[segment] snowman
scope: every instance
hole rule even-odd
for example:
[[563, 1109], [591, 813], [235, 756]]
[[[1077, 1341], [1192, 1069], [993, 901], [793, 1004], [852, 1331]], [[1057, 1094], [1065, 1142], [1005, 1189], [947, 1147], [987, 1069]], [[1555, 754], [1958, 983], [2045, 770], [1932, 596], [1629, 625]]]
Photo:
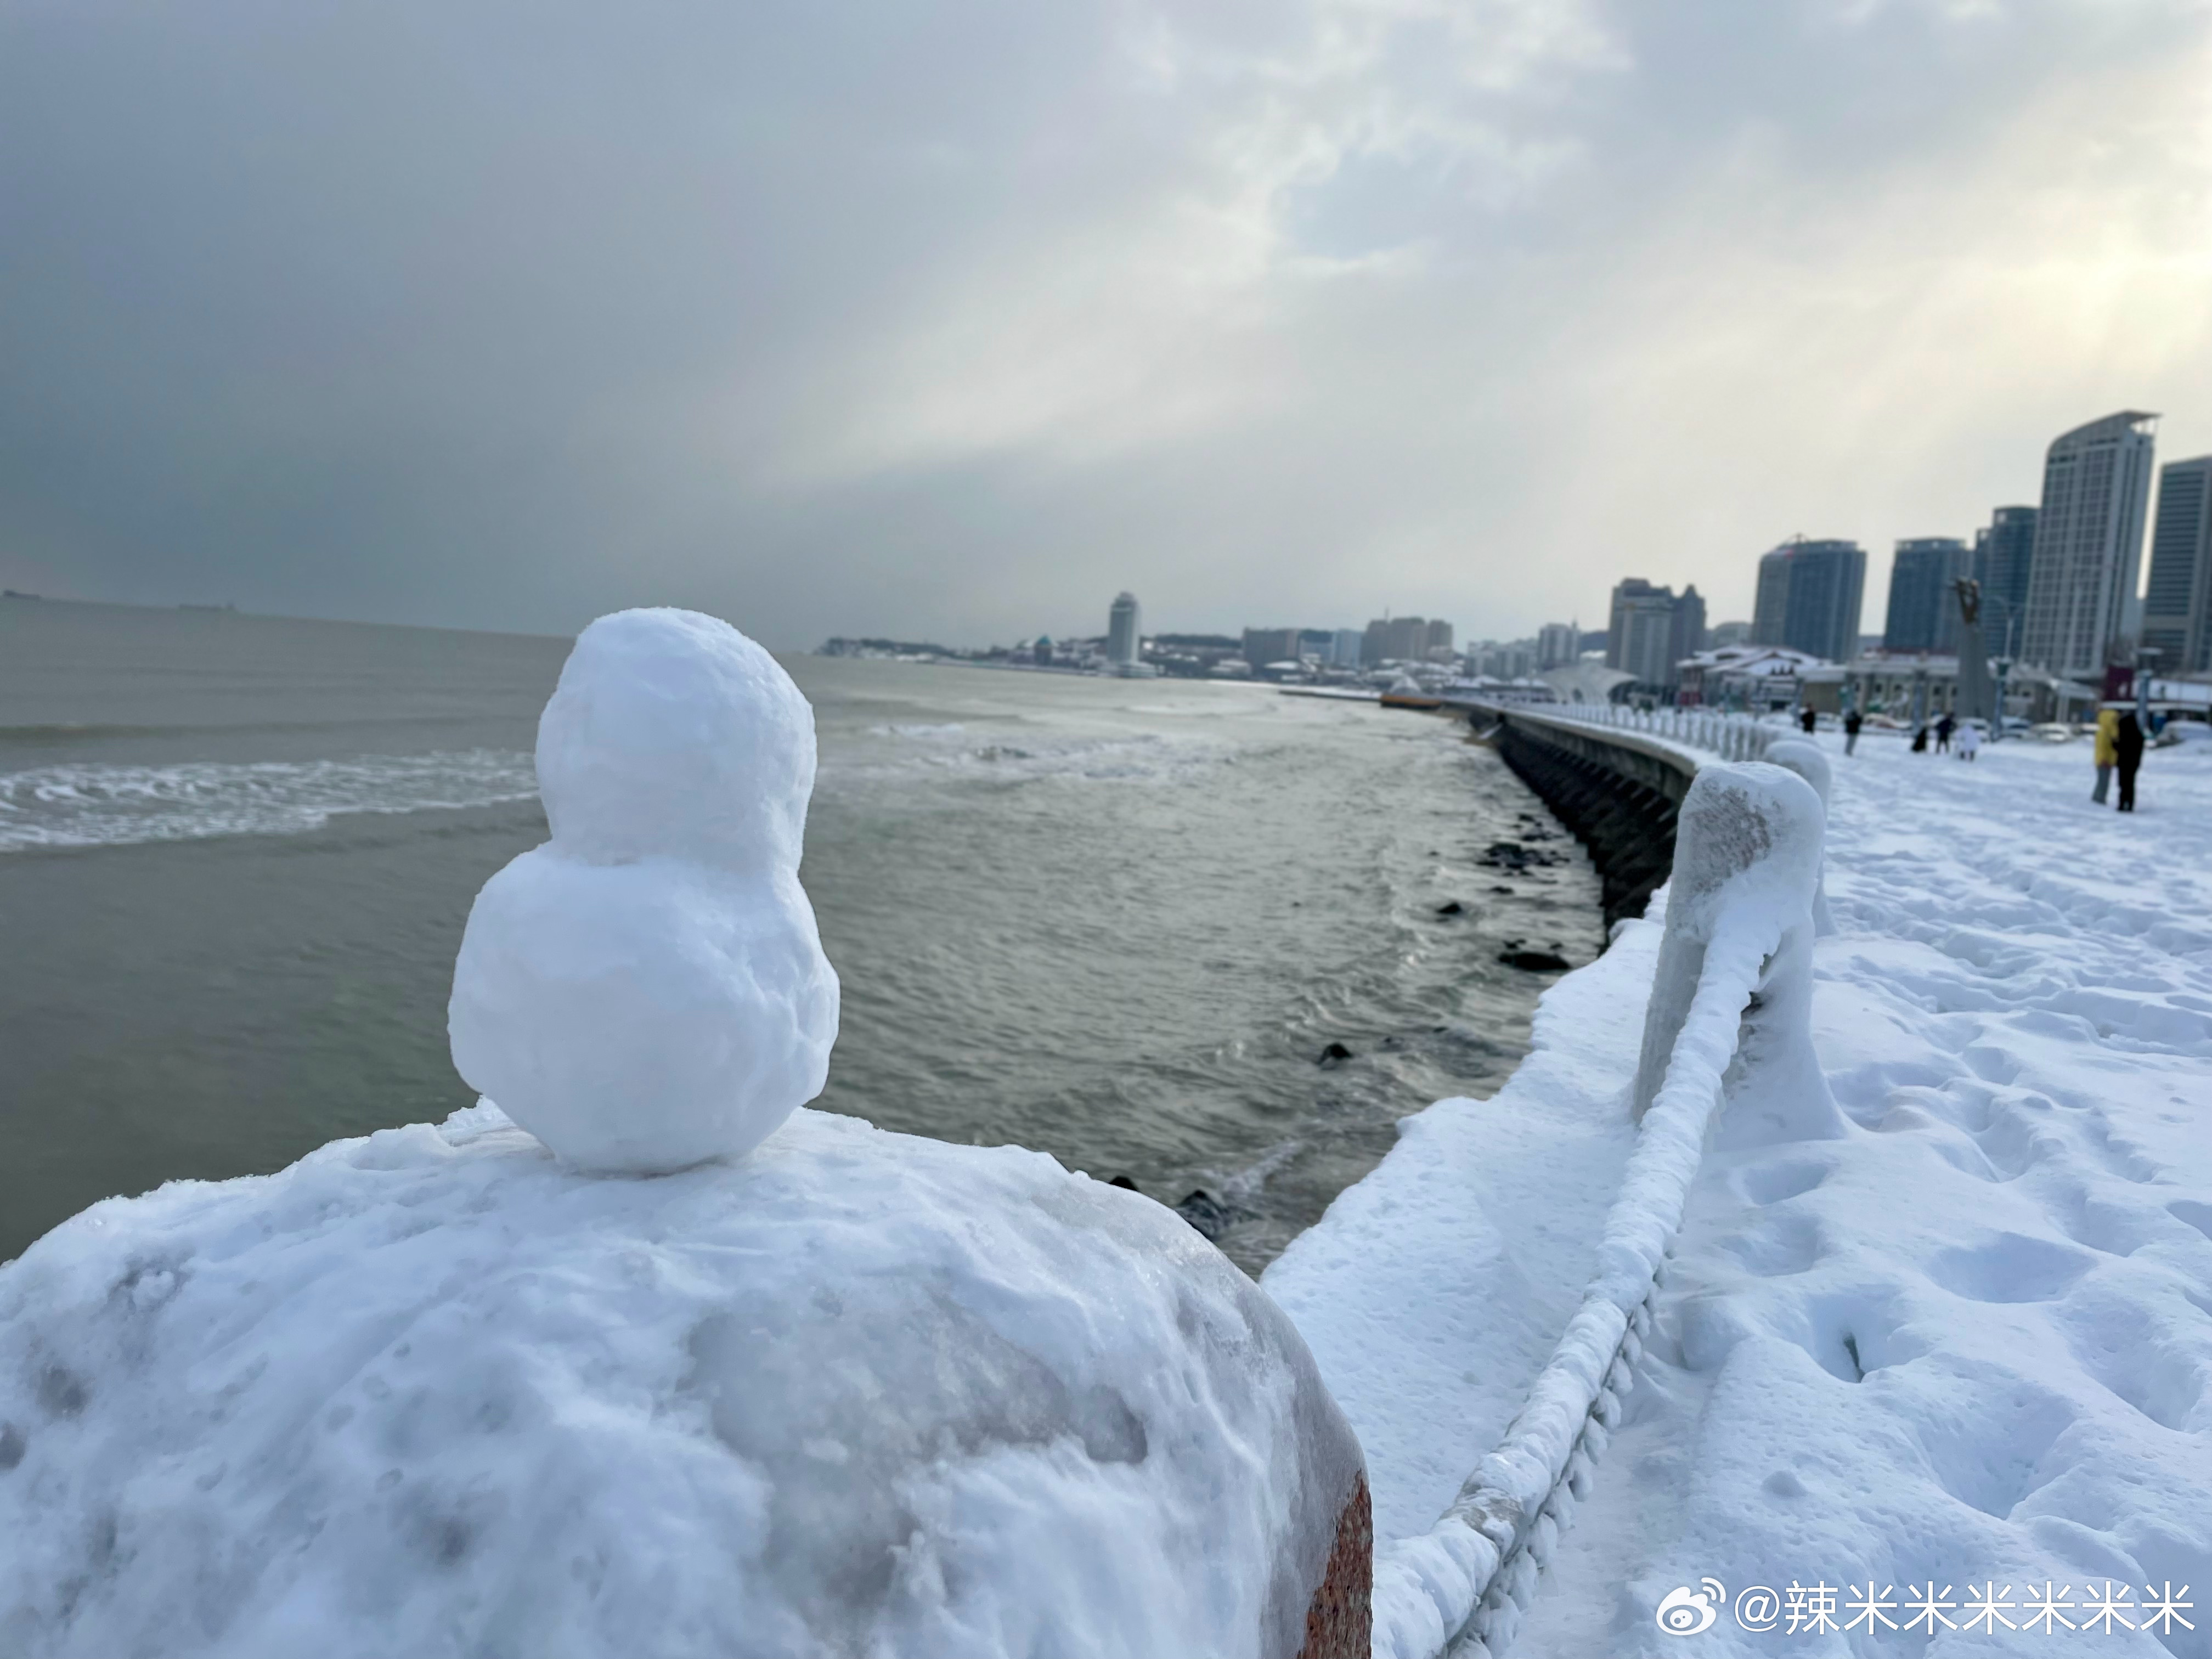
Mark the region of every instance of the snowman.
[[839, 1017], [839, 989], [798, 874], [817, 753], [811, 706], [769, 653], [724, 622], [694, 611], [646, 608], [600, 617], [580, 635], [540, 720], [535, 763], [552, 839], [515, 859], [488, 881], [472, 906], [456, 964], [448, 1024], [453, 1060], [463, 1079], [568, 1164], [585, 1171], [654, 1175], [749, 1152], [823, 1087]]

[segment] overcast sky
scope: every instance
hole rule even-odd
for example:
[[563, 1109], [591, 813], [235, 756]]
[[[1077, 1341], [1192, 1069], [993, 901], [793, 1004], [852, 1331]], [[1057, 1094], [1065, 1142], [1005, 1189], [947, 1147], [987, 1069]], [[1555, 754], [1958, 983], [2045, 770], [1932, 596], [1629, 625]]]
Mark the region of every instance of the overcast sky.
[[1536, 0], [1149, 5], [1081, 0], [709, 5], [440, 0], [0, 0], [0, 581], [77, 597], [552, 632], [637, 602], [700, 605], [786, 648], [842, 632], [968, 642], [1100, 630], [1115, 591], [1136, 590], [1150, 629], [1358, 624], [1389, 607], [1503, 637], [1572, 616], [1596, 626], [1618, 575], [1698, 584], [1716, 620], [1747, 614], [1755, 556], [1792, 532], [1859, 538], [1872, 552], [1866, 627], [1877, 629], [1894, 538], [1970, 532], [1994, 504], [2036, 499], [2043, 447], [2057, 431], [2124, 406], [2161, 411], [2160, 459], [2212, 451], [2212, 13], [2201, 0]]

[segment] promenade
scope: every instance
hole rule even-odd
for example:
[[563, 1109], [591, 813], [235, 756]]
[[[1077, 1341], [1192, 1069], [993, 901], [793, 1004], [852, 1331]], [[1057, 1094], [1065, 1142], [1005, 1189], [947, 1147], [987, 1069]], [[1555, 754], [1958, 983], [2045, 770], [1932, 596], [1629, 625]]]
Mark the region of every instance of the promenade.
[[[1967, 763], [1870, 736], [1850, 760], [1821, 734], [1834, 774], [1826, 878], [1838, 930], [1814, 947], [1813, 1042], [1843, 1120], [1837, 1137], [1729, 1149], [1724, 1132], [1700, 1164], [1624, 1411], [1538, 1583], [1511, 1651], [1533, 1655], [1922, 1652], [1945, 1652], [2212, 1653], [2212, 749], [2154, 750], [2133, 817], [2090, 805], [2088, 745], [2006, 743]], [[1370, 1460], [1377, 1546], [1376, 1652], [1393, 1652], [1393, 1547], [1426, 1530], [1515, 1417], [1593, 1271], [1598, 1232], [1634, 1141], [1628, 1102], [1665, 895], [1595, 963], [1561, 981], [1543, 1000], [1529, 1060], [1491, 1101], [1444, 1101], [1407, 1121], [1400, 1146], [1272, 1267], [1263, 1283], [1299, 1323]], [[1661, 1631], [1654, 1613], [1678, 1587], [1711, 1598], [1711, 1578], [1726, 1595], [1694, 1644]], [[2145, 1599], [2187, 1583], [2194, 1607], [2160, 1616]], [[1905, 1629], [1911, 1589], [1950, 1603]], [[1977, 1622], [1970, 1589], [2000, 1605]]]

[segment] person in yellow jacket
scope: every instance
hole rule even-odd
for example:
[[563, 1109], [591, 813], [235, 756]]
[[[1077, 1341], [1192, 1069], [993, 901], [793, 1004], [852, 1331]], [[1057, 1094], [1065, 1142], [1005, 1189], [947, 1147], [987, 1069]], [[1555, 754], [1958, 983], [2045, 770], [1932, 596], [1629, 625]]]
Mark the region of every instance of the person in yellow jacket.
[[2113, 769], [2118, 759], [2118, 743], [2119, 713], [2116, 708], [2108, 706], [2100, 710], [2096, 720], [2094, 757], [2096, 781], [2092, 797], [2093, 804], [2106, 805]]

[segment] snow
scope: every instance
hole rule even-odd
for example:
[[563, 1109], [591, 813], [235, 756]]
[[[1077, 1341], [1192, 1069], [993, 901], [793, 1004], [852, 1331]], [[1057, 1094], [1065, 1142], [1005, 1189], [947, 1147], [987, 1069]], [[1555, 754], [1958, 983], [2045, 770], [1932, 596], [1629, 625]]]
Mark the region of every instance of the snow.
[[334, 1143], [276, 1176], [165, 1188], [92, 1206], [0, 1270], [0, 1651], [44, 1655], [801, 1655], [1290, 1654], [1303, 1638], [1307, 1601], [1359, 1469], [1358, 1451], [1289, 1321], [1172, 1212], [1019, 1149], [954, 1147], [802, 1110], [746, 1158], [648, 1180], [583, 1175], [483, 1104], [448, 1120]]
[[[2197, 745], [2150, 753], [2133, 818], [2090, 806], [2087, 744], [1996, 744], [1969, 764], [1869, 735], [1849, 760], [1823, 735], [1833, 777], [1826, 876], [1838, 932], [1811, 945], [1811, 1042], [1839, 1116], [1824, 1134], [1731, 1139], [1732, 1100], [1697, 1172], [1627, 1408], [1543, 1577], [1512, 1651], [1528, 1654], [2043, 1652], [2212, 1655], [2212, 754]], [[1505, 1432], [1577, 1305], [1573, 1280], [1596, 1277], [1601, 1218], [1626, 1167], [1632, 1082], [1660, 927], [1624, 923], [1612, 951], [1546, 994], [1528, 1061], [1491, 1102], [1445, 1101], [1408, 1121], [1399, 1148], [1269, 1270], [1266, 1285], [1294, 1316], [1368, 1450], [1378, 1540], [1376, 1651], [1392, 1651], [1413, 1597], [1385, 1573]], [[1747, 1632], [1735, 1600], [1755, 1587], [1801, 1587], [1801, 1620], [1827, 1586], [1840, 1626], [1852, 1583], [1904, 1600], [1930, 1583], [1961, 1604], [1970, 1584], [2014, 1601], [2122, 1597], [2140, 1626], [2147, 1590], [2197, 1601], [2154, 1632], [2100, 1620], [2097, 1631], [1881, 1629]], [[1716, 1622], [1690, 1645], [1657, 1626], [1656, 1611], [1705, 1595], [1720, 1583]], [[1426, 1298], [1434, 1317], [1393, 1316]]]
[[540, 721], [536, 768], [553, 838], [494, 875], [472, 907], [456, 967], [448, 1019], [454, 1066], [464, 1079], [578, 1169], [654, 1174], [750, 1150], [823, 1087], [838, 1022], [838, 987], [797, 874], [817, 757], [811, 708], [769, 653], [719, 619], [676, 610], [639, 610], [599, 618], [580, 635]]

